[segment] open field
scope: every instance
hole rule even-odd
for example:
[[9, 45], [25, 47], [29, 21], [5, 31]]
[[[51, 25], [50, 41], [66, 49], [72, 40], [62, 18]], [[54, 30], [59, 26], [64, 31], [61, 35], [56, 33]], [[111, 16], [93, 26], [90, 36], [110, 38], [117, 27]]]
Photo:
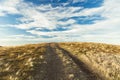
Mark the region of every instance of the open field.
[[120, 46], [110, 45], [106, 44], [94, 43], [61, 43], [60, 46], [71, 53], [71, 55], [78, 59], [87, 65], [91, 70], [92, 71], [100, 76], [104, 78], [102, 79], [109, 80], [120, 80]]
[[111, 45], [94, 43], [43, 43], [39, 44], [32, 44], [23, 46], [11, 47], [0, 47], [0, 80], [120, 80], [120, 46]]

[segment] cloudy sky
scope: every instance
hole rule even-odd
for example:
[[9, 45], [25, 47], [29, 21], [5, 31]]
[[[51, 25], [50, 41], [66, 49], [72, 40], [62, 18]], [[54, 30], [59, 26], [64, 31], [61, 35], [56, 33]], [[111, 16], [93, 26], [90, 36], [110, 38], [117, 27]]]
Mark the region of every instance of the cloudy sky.
[[71, 41], [92, 42], [98, 42], [114, 44], [120, 44], [120, 0], [0, 0], [0, 45], [19, 45], [31, 43], [50, 42], [56, 42]]

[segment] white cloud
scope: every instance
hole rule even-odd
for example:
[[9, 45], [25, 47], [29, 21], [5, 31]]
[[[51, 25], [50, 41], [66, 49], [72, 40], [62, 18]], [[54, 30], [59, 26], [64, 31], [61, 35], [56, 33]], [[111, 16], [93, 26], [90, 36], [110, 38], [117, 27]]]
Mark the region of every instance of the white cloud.
[[88, 1], [86, 0], [73, 0], [73, 3], [84, 2]]
[[17, 5], [22, 1], [20, 0], [12, 0], [14, 1], [8, 0], [3, 0], [1, 1], [0, 2], [0, 16], [4, 16], [9, 13], [10, 14], [18, 14], [19, 12], [17, 9]]
[[[76, 41], [89, 41], [100, 42], [119, 43], [120, 39], [119, 34], [120, 36], [120, 21], [119, 23], [120, 19], [120, 1], [118, 0], [105, 0], [102, 6], [97, 8], [89, 8], [83, 9], [83, 7], [60, 7], [62, 6], [54, 7], [54, 8], [49, 5], [44, 5], [36, 6], [22, 2], [20, 4], [20, 0], [15, 0], [14, 4], [10, 2], [10, 0], [7, 1], [9, 2], [3, 3], [5, 4], [0, 3], [0, 8], [2, 5], [3, 9], [1, 7], [0, 10], [0, 14], [1, 16], [6, 15], [2, 12], [5, 11], [8, 13], [15, 14], [13, 13], [18, 13], [24, 17], [17, 19], [23, 23], [16, 25], [0, 25], [0, 27], [3, 26], [15, 27], [20, 29], [27, 30], [25, 31], [39, 36], [43, 35], [50, 36], [55, 36], [53, 35], [57, 36], [52, 38], [47, 39], [41, 38], [35, 38], [32, 40], [37, 41]], [[78, 24], [77, 24], [75, 20], [71, 19], [67, 21], [60, 21], [58, 20], [71, 17], [82, 16], [88, 16], [97, 15], [95, 14], [99, 15], [98, 14], [107, 19], [99, 21], [95, 21], [95, 24], [82, 25]], [[62, 25], [61, 27], [65, 28], [67, 24], [70, 24], [70, 27], [69, 25], [70, 30], [64, 31], [52, 31], [52, 29], [54, 29], [58, 27], [58, 25]], [[36, 30], [42, 28], [51, 29], [52, 32], [43, 32]], [[75, 0], [74, 3], [81, 1], [85, 1], [83, 0]], [[36, 28], [38, 29], [28, 30], [31, 28]], [[25, 39], [28, 37], [21, 36]], [[8, 6], [6, 5], [9, 4]], [[19, 7], [19, 11], [18, 9]], [[20, 5], [17, 5], [18, 4]], [[7, 8], [8, 7], [10, 8]], [[82, 9], [84, 10], [81, 10]], [[82, 11], [79, 11], [80, 10]], [[71, 37], [72, 36], [74, 37]]]
[[[74, 12], [77, 11], [78, 11], [82, 9], [82, 7], [63, 7], [59, 6], [55, 8], [54, 8], [50, 5], [44, 5], [36, 6], [29, 4], [23, 2], [21, 1], [20, 3], [20, 0], [15, 0], [14, 5], [9, 1], [7, 1], [9, 2], [5, 1], [5, 7], [3, 6], [3, 10], [4, 8], [6, 9], [6, 5], [9, 4], [10, 7], [8, 8], [7, 13], [12, 13], [10, 14], [16, 13], [20, 13], [18, 14], [23, 15], [23, 17], [18, 19], [18, 20], [22, 22], [22, 24], [16, 25], [12, 25], [12, 26], [22, 29], [29, 29], [35, 27], [40, 28], [44, 28], [53, 29], [57, 27], [58, 25], [62, 25], [61, 27], [63, 26], [64, 27], [68, 24], [74, 24], [75, 22], [75, 20], [71, 20], [73, 19], [67, 21], [61, 22], [63, 21], [58, 21], [58, 20], [71, 17], [80, 16], [84, 16], [93, 15], [93, 13], [95, 14], [99, 13], [99, 12], [101, 8], [87, 9], [85, 9], [79, 12]], [[19, 7], [19, 12], [18, 10]], [[12, 9], [9, 9], [10, 8]]]
[[[20, 10], [22, 14], [24, 17], [25, 18], [21, 18], [20, 21], [24, 22], [32, 20], [34, 21], [30, 23], [25, 23], [18, 25], [18, 28], [28, 28], [28, 29], [32, 27], [30, 26], [35, 27], [44, 28], [53, 29], [57, 27], [57, 25], [63, 25], [63, 26], [69, 23], [71, 23], [71, 24], [75, 22], [74, 20], [70, 20], [66, 22], [61, 22], [57, 20], [65, 18], [68, 17], [70, 17], [71, 16], [72, 18], [71, 14], [68, 13], [72, 12], [71, 13], [77, 10], [82, 9], [80, 8], [72, 8], [74, 7], [66, 8], [60, 7], [52, 8], [51, 5], [42, 5], [40, 6], [34, 7], [30, 7], [28, 6], [26, 10], [26, 8], [22, 8], [22, 10]], [[41, 12], [44, 11], [46, 12]], [[62, 11], [64, 12], [61, 12]]]
[[21, 34], [19, 35], [12, 35], [7, 38], [14, 39], [34, 39], [35, 37], [36, 36], [26, 35]]
[[[54, 8], [50, 6], [52, 5], [44, 5], [31, 7], [30, 5], [27, 5], [27, 7], [24, 7], [24, 5], [20, 11], [21, 15], [25, 16], [19, 19], [19, 20], [24, 23], [14, 26], [21, 29], [29, 29], [34, 27], [43, 28], [53, 29], [57, 27], [59, 25], [63, 25], [60, 27], [64, 27], [68, 24], [74, 24], [75, 22], [76, 21], [72, 19], [67, 21], [60, 21], [58, 20], [71, 17], [82, 16], [87, 16], [97, 14], [103, 11], [100, 10], [103, 8], [99, 7], [101, 8], [88, 9], [85, 9], [79, 12], [74, 12], [79, 10], [83, 8], [81, 7], [58, 7]], [[30, 22], [31, 21], [33, 22]]]

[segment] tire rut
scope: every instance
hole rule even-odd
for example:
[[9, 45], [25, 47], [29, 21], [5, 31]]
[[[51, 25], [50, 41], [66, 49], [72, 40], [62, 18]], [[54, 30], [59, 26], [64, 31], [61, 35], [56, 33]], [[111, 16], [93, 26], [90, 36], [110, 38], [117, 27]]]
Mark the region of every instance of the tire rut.
[[45, 48], [47, 48], [46, 51], [46, 59], [47, 65], [46, 66], [46, 70], [47, 74], [46, 72], [46, 78], [43, 80], [67, 80], [65, 75], [64, 72], [64, 65], [63, 67], [62, 62], [60, 58], [61, 57], [57, 57], [59, 56], [57, 55], [54, 48], [50, 46], [52, 45], [51, 44], [47, 44], [49, 45]]
[[[61, 64], [57, 66], [62, 66], [61, 71], [63, 71], [62, 76], [64, 78], [58, 79], [54, 79], [57, 80], [89, 80], [86, 75], [79, 67], [72, 59], [72, 58], [67, 55], [68, 54], [63, 53], [63, 51], [58, 48], [55, 44], [50, 44], [51, 49], [51, 51], [52, 49], [55, 54], [54, 55], [56, 54], [56, 58], [57, 56], [60, 60], [57, 62], [58, 61], [54, 61]], [[55, 64], [54, 67], [55, 69]]]
[[[86, 76], [87, 80], [105, 80], [98, 75], [99, 74], [94, 73], [89, 69], [87, 65], [86, 65], [81, 61], [72, 55], [72, 54], [60, 47], [59, 46], [57, 43], [56, 45], [59, 50], [61, 50], [61, 52], [65, 54], [71, 59], [72, 59], [73, 63], [75, 63], [79, 68], [79, 70], [80, 68], [83, 73], [84, 71], [84, 76]], [[81, 79], [84, 80], [86, 79]], [[80, 73], [79, 75], [81, 75]]]

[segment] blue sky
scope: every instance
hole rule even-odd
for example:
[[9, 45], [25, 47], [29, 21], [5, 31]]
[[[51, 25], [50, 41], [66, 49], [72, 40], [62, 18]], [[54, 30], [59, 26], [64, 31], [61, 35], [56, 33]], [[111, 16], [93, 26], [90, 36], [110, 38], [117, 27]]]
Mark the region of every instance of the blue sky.
[[13, 45], [19, 45], [32, 43], [49, 42], [64, 42], [68, 41], [95, 42], [105, 43], [116, 44], [120, 44], [120, 14], [120, 0], [0, 0], [0, 45], [6, 46]]

